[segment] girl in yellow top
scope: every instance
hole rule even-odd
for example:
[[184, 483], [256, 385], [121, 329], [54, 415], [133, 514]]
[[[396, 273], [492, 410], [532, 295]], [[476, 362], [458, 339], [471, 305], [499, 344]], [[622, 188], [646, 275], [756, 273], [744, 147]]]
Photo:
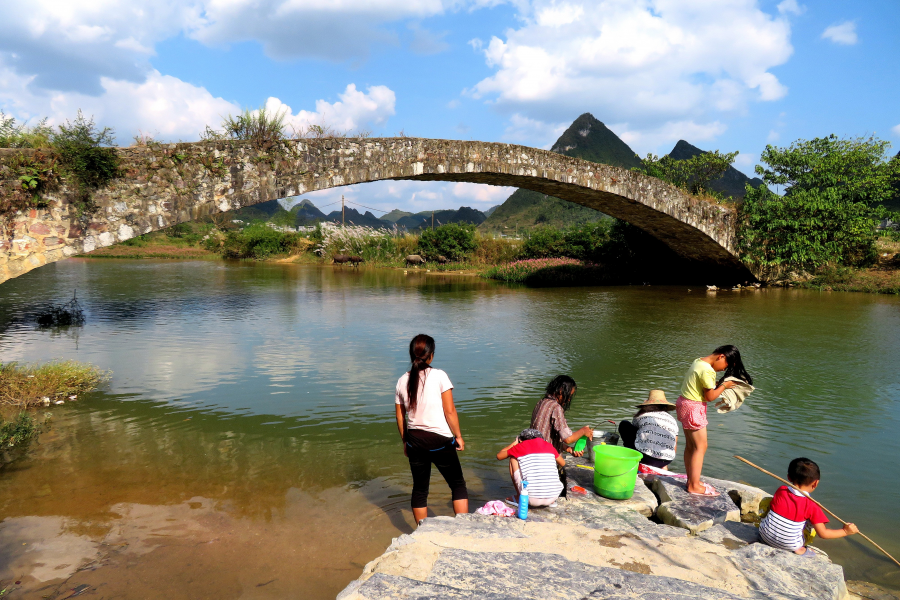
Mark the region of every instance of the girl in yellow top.
[[[683, 427], [686, 439], [684, 454], [684, 462], [688, 478], [687, 489], [690, 494], [709, 496], [715, 496], [719, 493], [711, 486], [700, 481], [704, 457], [708, 446], [707, 435], [707, 403], [716, 400], [724, 390], [735, 386], [734, 382], [723, 381], [727, 377], [732, 376], [743, 380], [752, 385], [752, 379], [744, 367], [739, 350], [734, 345], [725, 345], [717, 348], [707, 357], [696, 359], [686, 373], [676, 405], [677, 416]], [[717, 383], [716, 372], [725, 371], [723, 378]]]

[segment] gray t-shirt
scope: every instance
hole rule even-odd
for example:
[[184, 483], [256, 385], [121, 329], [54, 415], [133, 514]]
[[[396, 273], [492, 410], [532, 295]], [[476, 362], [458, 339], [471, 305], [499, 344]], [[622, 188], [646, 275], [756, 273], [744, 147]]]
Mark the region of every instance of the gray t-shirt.
[[633, 419], [632, 423], [638, 430], [635, 441], [635, 449], [650, 457], [662, 460], [673, 460], [676, 454], [675, 449], [678, 431], [678, 425], [674, 416], [669, 412], [649, 412]]

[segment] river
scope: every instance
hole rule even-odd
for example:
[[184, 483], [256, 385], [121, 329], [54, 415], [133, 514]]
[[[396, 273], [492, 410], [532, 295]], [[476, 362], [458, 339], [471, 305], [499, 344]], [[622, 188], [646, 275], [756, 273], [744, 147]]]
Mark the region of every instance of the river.
[[[510, 494], [507, 470], [494, 455], [525, 426], [545, 384], [558, 373], [570, 373], [580, 386], [568, 418], [573, 427], [626, 418], [653, 387], [663, 389], [673, 403], [688, 363], [726, 342], [738, 345], [758, 389], [736, 414], [712, 414], [704, 474], [776, 490], [777, 482], [732, 458], [737, 453], [783, 476], [792, 457], [806, 456], [818, 462], [824, 475], [815, 497], [900, 557], [900, 531], [895, 506], [900, 490], [894, 458], [900, 451], [900, 298], [874, 295], [778, 290], [709, 293], [684, 287], [515, 288], [472, 277], [370, 269], [352, 270], [287, 264], [73, 259], [41, 268], [0, 286], [0, 362], [80, 359], [114, 372], [108, 387], [51, 410], [50, 426], [29, 454], [0, 472], [0, 581], [21, 580], [23, 597], [40, 598], [50, 590], [95, 585], [105, 597], [237, 598], [285, 597], [332, 598], [397, 536], [413, 529], [409, 500], [411, 481], [394, 422], [393, 393], [396, 380], [408, 366], [407, 341], [424, 331], [438, 341], [434, 365], [446, 370], [452, 381], [466, 445], [462, 460], [470, 491], [470, 509]], [[818, 542], [846, 570], [846, 576], [900, 590], [900, 570], [858, 538]], [[42, 303], [70, 299], [74, 288], [87, 313], [86, 325], [61, 331], [39, 331], [24, 317]], [[430, 504], [435, 514], [452, 514], [447, 486], [434, 472]], [[683, 471], [680, 455], [672, 468]]]

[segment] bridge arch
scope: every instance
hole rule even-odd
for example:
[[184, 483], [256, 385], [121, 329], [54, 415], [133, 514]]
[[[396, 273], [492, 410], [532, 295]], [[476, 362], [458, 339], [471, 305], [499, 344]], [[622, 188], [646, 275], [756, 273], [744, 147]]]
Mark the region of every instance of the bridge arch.
[[[617, 167], [589, 162], [544, 150], [503, 143], [412, 138], [327, 138], [292, 140], [273, 150], [260, 151], [247, 142], [206, 142], [152, 145], [117, 149], [123, 175], [93, 197], [98, 210], [92, 214], [77, 214], [66, 184], [47, 197], [49, 207], [0, 218], [6, 234], [0, 237], [0, 282], [68, 256], [85, 253], [182, 222], [259, 203], [335, 187], [384, 180], [405, 180], [467, 182], [524, 188], [587, 206], [632, 224], [661, 240], [679, 255], [740, 277], [752, 277], [736, 254], [735, 210], [700, 200], [660, 180]], [[16, 181], [0, 173], [0, 194], [15, 189]], [[2, 150], [0, 155], [27, 151]]]

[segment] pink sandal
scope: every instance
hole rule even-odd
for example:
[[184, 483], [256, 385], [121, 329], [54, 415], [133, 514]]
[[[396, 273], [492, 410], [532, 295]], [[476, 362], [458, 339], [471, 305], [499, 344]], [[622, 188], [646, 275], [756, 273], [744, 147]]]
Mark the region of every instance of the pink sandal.
[[703, 483], [704, 488], [704, 492], [700, 493], [688, 492], [689, 494], [698, 496], [715, 497], [720, 495], [718, 491], [712, 486], [706, 483]]

